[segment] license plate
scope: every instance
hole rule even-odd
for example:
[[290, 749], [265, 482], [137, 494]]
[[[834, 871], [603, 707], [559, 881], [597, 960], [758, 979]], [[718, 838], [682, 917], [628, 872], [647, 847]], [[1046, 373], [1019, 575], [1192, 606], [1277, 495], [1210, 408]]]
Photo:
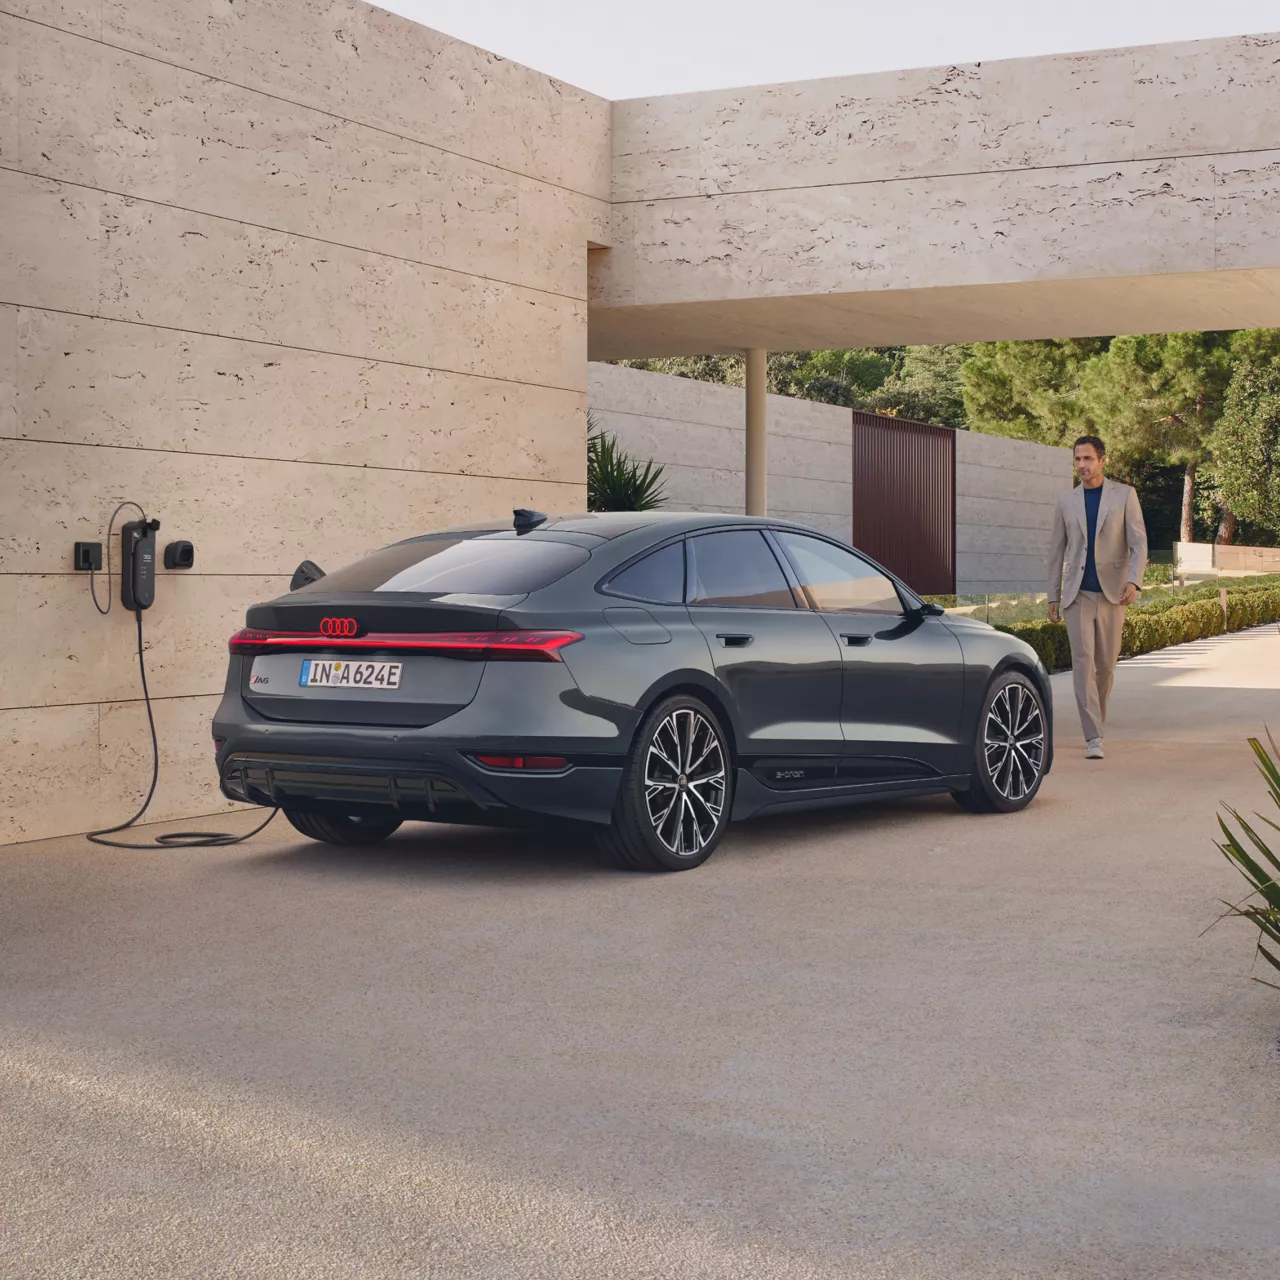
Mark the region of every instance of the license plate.
[[353, 688], [378, 691], [399, 688], [403, 663], [341, 660], [323, 660], [305, 659], [302, 664], [299, 679], [300, 687]]

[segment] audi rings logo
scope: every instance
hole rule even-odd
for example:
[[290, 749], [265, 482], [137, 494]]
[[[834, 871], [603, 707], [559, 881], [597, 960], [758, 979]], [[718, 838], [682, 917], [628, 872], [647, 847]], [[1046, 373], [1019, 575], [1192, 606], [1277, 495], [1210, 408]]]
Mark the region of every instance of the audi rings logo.
[[321, 619], [319, 626], [321, 634], [331, 637], [356, 637], [360, 629], [356, 619], [348, 617], [326, 617]]

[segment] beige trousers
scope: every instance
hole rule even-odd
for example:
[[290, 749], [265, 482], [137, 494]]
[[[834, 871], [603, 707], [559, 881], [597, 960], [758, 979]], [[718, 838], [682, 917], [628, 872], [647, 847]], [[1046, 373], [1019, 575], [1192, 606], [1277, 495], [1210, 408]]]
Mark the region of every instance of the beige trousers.
[[1080, 591], [1063, 615], [1069, 638], [1072, 657], [1073, 684], [1085, 739], [1100, 738], [1120, 650], [1126, 606], [1111, 603], [1101, 592]]

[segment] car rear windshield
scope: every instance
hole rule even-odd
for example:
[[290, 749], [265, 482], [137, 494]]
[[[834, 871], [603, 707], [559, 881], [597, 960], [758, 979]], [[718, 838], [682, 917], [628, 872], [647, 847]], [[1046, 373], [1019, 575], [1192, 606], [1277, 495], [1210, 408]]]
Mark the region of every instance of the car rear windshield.
[[469, 537], [449, 535], [416, 539], [387, 547], [332, 573], [295, 593], [396, 592], [431, 594], [517, 595], [532, 592], [555, 582], [589, 559], [588, 550], [565, 542], [519, 536], [505, 532]]

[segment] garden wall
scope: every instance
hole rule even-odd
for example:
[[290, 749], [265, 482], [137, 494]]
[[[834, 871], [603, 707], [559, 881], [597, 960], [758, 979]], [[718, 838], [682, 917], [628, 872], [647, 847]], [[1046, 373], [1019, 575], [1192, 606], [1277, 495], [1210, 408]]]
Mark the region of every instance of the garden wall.
[[[744, 443], [745, 391], [741, 388], [600, 363], [589, 364], [589, 400], [593, 418], [629, 452], [664, 466], [668, 509], [741, 513], [745, 504]], [[768, 397], [769, 456], [768, 510], [776, 516], [803, 522], [848, 542], [851, 530], [851, 421], [848, 409], [776, 395]]]

